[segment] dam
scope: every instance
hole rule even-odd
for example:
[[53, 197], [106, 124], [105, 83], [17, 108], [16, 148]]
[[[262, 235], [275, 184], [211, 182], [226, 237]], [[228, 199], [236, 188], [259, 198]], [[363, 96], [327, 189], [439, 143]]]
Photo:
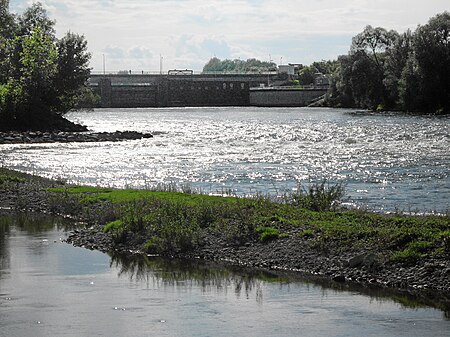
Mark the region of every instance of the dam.
[[188, 70], [173, 70], [165, 74], [93, 74], [89, 79], [89, 86], [100, 98], [100, 107], [107, 108], [171, 107], [200, 106], [305, 106], [325, 94], [327, 89], [323, 87], [304, 88], [276, 86], [273, 84], [286, 82], [286, 74], [271, 73], [251, 74], [195, 74]]

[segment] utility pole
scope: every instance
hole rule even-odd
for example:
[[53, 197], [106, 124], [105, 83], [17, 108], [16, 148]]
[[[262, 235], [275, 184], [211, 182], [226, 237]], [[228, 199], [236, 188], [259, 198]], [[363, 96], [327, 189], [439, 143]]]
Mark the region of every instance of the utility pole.
[[163, 69], [163, 57], [160, 53], [160, 75], [162, 75]]
[[103, 74], [105, 75], [106, 74], [105, 59], [105, 54], [103, 54]]

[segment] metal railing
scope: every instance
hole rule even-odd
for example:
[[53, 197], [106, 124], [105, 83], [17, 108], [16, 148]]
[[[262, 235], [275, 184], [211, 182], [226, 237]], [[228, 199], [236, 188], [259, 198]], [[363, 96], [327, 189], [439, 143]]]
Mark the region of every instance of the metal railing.
[[[114, 71], [115, 70], [102, 71], [92, 70], [90, 75], [124, 75], [122, 76], [129, 75], [168, 75], [168, 71], [169, 72], [177, 71], [177, 68], [172, 70], [166, 71], [161, 73], [160, 71], [147, 71], [143, 70], [139, 71], [133, 70], [127, 70], [129, 71], [124, 70]], [[209, 71], [205, 72], [192, 70], [191, 75], [277, 75], [279, 71], [272, 70], [274, 71]], [[184, 73], [183, 76], [187, 76]]]

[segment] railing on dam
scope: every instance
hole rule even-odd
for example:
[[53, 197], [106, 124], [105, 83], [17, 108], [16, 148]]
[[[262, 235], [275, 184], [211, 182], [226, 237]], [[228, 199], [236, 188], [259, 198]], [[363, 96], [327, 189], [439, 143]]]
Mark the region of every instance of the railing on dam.
[[[100, 76], [98, 75], [109, 76], [113, 76], [117, 75], [121, 76], [132, 75], [138, 75], [167, 76], [170, 72], [174, 70], [184, 71], [187, 69], [173, 69], [166, 72], [141, 70], [139, 71], [134, 70], [108, 71], [91, 71], [91, 75]], [[203, 75], [209, 76], [220, 75], [269, 75], [274, 76], [279, 74], [278, 71], [260, 70], [262, 71], [207, 71], [205, 72], [192, 70], [192, 73], [188, 75], [184, 74], [180, 74], [175, 76]]]

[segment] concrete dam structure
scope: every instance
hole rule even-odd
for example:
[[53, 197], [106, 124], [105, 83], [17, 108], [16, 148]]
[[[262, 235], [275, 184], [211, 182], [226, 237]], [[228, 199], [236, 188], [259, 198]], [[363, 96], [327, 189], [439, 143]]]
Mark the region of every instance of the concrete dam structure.
[[267, 87], [268, 83], [274, 82], [279, 79], [277, 74], [205, 74], [197, 75], [180, 72], [175, 74], [154, 75], [140, 74], [122, 74], [90, 75], [89, 85], [101, 99], [100, 107], [107, 108], [166, 107], [195, 106], [305, 106], [327, 92], [325, 88], [316, 88], [304, 89], [280, 87]]

